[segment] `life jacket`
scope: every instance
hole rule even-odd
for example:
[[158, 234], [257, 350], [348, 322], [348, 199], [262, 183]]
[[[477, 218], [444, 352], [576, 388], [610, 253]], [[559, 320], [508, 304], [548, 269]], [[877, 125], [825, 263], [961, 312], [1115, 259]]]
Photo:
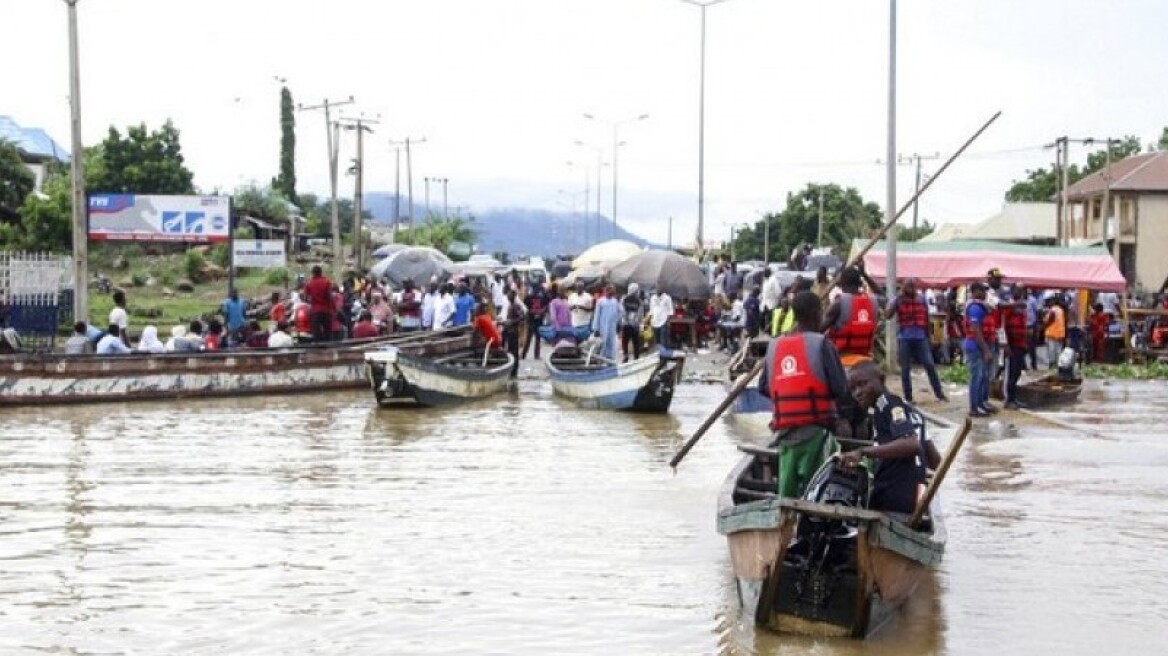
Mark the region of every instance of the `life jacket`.
[[[403, 305], [411, 304], [419, 300], [414, 290], [402, 291], [400, 303]], [[402, 308], [398, 310], [403, 317], [420, 317], [420, 306], [412, 308]]]
[[981, 333], [987, 345], [997, 344], [997, 323], [995, 315], [984, 302], [976, 300], [971, 300], [967, 303], [963, 318], [963, 332], [966, 337], [970, 338], [974, 338], [974, 325], [969, 318], [969, 309], [975, 305], [980, 305], [985, 311], [985, 316], [981, 323]]
[[1050, 310], [1055, 313], [1055, 320], [1045, 328], [1044, 335], [1047, 339], [1058, 340], [1065, 339], [1066, 335], [1066, 314], [1062, 307], [1056, 304]]
[[896, 310], [898, 324], [901, 328], [910, 327], [919, 327], [926, 330], [928, 326], [928, 314], [926, 306], [920, 302], [919, 297], [915, 295], [910, 300], [903, 296], [898, 297]]
[[844, 293], [840, 297], [840, 314], [835, 326], [828, 329], [827, 336], [842, 355], [846, 354], [870, 356], [877, 326], [875, 307], [869, 295]]
[[312, 334], [311, 317], [311, 307], [307, 304], [302, 304], [297, 306], [294, 312], [295, 331], [302, 334]]
[[836, 403], [828, 385], [826, 373], [821, 357], [824, 336], [818, 334], [803, 332], [779, 337], [776, 344], [774, 359], [771, 365], [769, 388], [774, 406], [774, 412], [770, 427], [774, 430], [811, 425], [829, 426], [838, 416]]
[[1028, 341], [1026, 319], [1026, 312], [1024, 308], [1014, 307], [1003, 307], [1002, 312], [1004, 319], [1004, 326], [1008, 345], [1017, 348], [1024, 348], [1028, 346]]

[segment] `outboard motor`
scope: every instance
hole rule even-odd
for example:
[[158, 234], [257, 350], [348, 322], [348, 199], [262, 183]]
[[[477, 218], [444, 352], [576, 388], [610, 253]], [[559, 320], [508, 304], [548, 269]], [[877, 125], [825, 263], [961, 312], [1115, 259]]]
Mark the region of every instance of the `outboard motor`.
[[[803, 608], [801, 612], [828, 617], [841, 609], [835, 606], [847, 603], [848, 594], [836, 595], [840, 589], [851, 590], [856, 583], [856, 540], [858, 529], [855, 523], [840, 519], [804, 514], [800, 518], [795, 540], [788, 549], [784, 564], [785, 581], [780, 596], [786, 606]], [[837, 458], [831, 458], [823, 464], [810, 480], [803, 497], [806, 501], [852, 508], [867, 508], [870, 474], [862, 464], [850, 471], [844, 469]]]

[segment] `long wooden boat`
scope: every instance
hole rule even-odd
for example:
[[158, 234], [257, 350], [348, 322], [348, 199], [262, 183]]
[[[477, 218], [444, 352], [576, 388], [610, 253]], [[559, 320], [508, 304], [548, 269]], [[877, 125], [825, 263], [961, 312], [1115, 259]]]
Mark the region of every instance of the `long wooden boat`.
[[683, 353], [667, 350], [656, 351], [637, 360], [621, 364], [605, 361], [572, 348], [569, 352], [553, 351], [545, 360], [554, 393], [572, 400], [581, 407], [599, 409], [626, 410], [642, 412], [668, 412], [674, 391], [681, 378], [685, 357]]
[[484, 349], [466, 348], [439, 356], [410, 354], [392, 344], [364, 353], [367, 377], [379, 406], [409, 405], [438, 406], [484, 398], [504, 390], [508, 387], [514, 356], [504, 351], [492, 349], [484, 361]]
[[862, 503], [849, 503], [848, 477], [826, 465], [808, 486], [810, 499], [778, 498], [776, 492], [777, 457], [774, 449], [742, 447], [747, 454], [727, 478], [719, 497], [717, 527], [727, 538], [741, 606], [757, 623], [775, 631], [822, 637], [863, 637], [877, 630], [914, 591], [943, 555], [946, 535], [938, 501], [932, 503], [926, 531], [909, 529], [903, 516], [867, 510]]
[[0, 405], [10, 406], [229, 396], [252, 394], [278, 394], [352, 388], [365, 386], [364, 355], [366, 350], [385, 344], [394, 344], [405, 352], [435, 355], [470, 346], [472, 336], [468, 330], [435, 333], [408, 333], [373, 339], [304, 345], [281, 349], [245, 349], [184, 353], [110, 355], [21, 354], [0, 356]]

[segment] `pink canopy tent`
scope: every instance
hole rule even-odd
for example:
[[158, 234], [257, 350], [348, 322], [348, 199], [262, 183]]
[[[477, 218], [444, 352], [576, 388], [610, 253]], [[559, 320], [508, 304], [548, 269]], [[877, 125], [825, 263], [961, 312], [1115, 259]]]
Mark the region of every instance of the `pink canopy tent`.
[[[923, 285], [948, 287], [986, 279], [987, 272], [995, 267], [1001, 270], [1007, 284], [1018, 283], [1037, 288], [1081, 288], [1102, 291], [1123, 292], [1127, 283], [1110, 255], [1103, 246], [1087, 247], [1071, 247], [1035, 246], [983, 241], [953, 241], [932, 243], [898, 243], [895, 274], [898, 280], [915, 278]], [[872, 278], [883, 282], [887, 274], [887, 256], [884, 242], [880, 242], [864, 256], [865, 269]], [[856, 254], [866, 243], [862, 240], [854, 240], [851, 253]]]

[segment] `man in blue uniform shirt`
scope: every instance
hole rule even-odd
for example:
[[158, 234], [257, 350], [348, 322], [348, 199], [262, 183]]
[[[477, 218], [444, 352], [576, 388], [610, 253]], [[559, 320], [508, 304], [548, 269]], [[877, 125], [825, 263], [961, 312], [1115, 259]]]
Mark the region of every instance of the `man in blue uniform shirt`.
[[871, 509], [909, 514], [913, 512], [926, 481], [926, 465], [935, 468], [940, 461], [940, 455], [927, 436], [924, 419], [916, 409], [885, 389], [883, 372], [869, 360], [855, 365], [849, 375], [849, 384], [853, 398], [860, 407], [868, 410], [872, 437], [876, 444], [844, 453], [841, 457], [844, 467], [853, 467], [866, 457], [878, 460], [875, 471], [870, 504]]

